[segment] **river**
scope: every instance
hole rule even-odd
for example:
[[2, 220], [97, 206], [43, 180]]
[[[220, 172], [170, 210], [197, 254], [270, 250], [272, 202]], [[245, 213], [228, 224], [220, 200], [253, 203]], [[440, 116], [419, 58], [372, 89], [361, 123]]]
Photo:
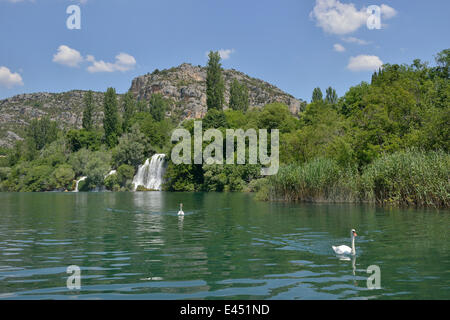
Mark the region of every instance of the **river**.
[[[320, 299], [450, 299], [450, 215], [448, 210], [383, 208], [359, 205], [301, 204], [272, 203], [255, 201], [252, 194], [236, 193], [174, 193], [164, 192], [100, 193], [0, 193], [0, 299]], [[356, 256], [344, 259], [335, 255], [330, 246], [343, 244], [351, 246], [349, 231], [356, 228]], [[67, 266], [79, 266], [81, 273], [81, 289], [69, 290], [66, 285], [68, 277]], [[369, 266], [379, 266], [380, 289], [368, 289]], [[180, 201], [183, 203], [184, 217], [177, 216]]]

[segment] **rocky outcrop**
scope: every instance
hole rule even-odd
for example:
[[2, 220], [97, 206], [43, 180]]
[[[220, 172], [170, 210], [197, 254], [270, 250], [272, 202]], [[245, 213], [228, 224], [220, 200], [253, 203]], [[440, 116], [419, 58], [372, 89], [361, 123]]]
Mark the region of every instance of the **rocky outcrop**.
[[[180, 115], [182, 119], [189, 118], [199, 118], [203, 117], [207, 110], [206, 101], [206, 67], [196, 66], [185, 63], [178, 67], [160, 71], [156, 70], [152, 73], [137, 77], [132, 82], [130, 90], [138, 99], [144, 99], [148, 100], [153, 93], [160, 93], [173, 101], [173, 106], [172, 111]], [[284, 92], [278, 88], [264, 81], [250, 77], [241, 72], [232, 69], [223, 71], [226, 89], [225, 92], [225, 104], [224, 109], [228, 108], [229, 96], [229, 88], [232, 81], [236, 79], [246, 84], [249, 90], [250, 107], [257, 108], [261, 107], [268, 103], [275, 102], [280, 102], [285, 103], [293, 114], [298, 114], [301, 110], [303, 106], [303, 102]]]
[[[10, 147], [18, 140], [23, 139], [26, 127], [32, 119], [39, 118], [46, 116], [57, 122], [60, 128], [81, 128], [84, 105], [83, 100], [86, 91], [74, 90], [69, 92], [59, 93], [41, 93], [21, 94], [0, 101], [0, 146]], [[152, 73], [137, 77], [132, 82], [130, 90], [138, 100], [148, 100], [153, 93], [161, 93], [172, 102], [169, 114], [182, 120], [189, 118], [200, 118], [204, 116], [207, 110], [206, 103], [206, 68], [185, 63], [175, 68], [160, 71], [156, 70]], [[226, 104], [223, 108], [227, 109], [229, 98], [229, 88], [232, 80], [236, 79], [246, 84], [249, 90], [250, 107], [259, 108], [268, 103], [275, 102], [285, 103], [293, 114], [298, 114], [304, 106], [304, 102], [299, 100], [268, 83], [248, 76], [241, 72], [231, 69], [223, 72], [226, 87], [225, 94]], [[94, 123], [100, 125], [103, 118], [102, 106], [104, 93], [100, 92], [94, 92]], [[119, 95], [119, 106], [122, 95]]]

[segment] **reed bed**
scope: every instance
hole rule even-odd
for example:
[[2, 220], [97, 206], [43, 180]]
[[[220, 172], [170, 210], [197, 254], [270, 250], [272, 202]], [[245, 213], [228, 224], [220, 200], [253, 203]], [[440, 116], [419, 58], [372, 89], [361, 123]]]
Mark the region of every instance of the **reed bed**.
[[335, 160], [322, 158], [300, 165], [293, 164], [280, 167], [278, 174], [264, 179], [264, 186], [259, 186], [258, 199], [273, 201], [329, 202], [364, 202], [388, 205], [449, 208], [450, 204], [450, 155], [443, 152], [427, 152], [406, 150], [382, 156], [366, 167], [360, 172], [354, 168], [341, 168]]

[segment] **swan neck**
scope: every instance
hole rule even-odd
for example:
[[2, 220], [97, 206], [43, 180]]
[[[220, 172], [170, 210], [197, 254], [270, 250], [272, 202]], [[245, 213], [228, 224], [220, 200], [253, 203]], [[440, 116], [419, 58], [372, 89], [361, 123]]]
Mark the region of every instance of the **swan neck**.
[[355, 246], [355, 238], [352, 234], [352, 254], [354, 255], [356, 253]]

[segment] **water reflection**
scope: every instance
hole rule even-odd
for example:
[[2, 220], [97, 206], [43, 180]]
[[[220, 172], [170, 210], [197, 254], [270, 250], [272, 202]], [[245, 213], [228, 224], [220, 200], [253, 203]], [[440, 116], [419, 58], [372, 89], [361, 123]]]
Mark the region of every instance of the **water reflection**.
[[178, 216], [178, 228], [181, 232], [183, 230], [184, 220], [184, 216]]
[[136, 192], [132, 193], [133, 197], [133, 201], [134, 207], [146, 212], [153, 213], [162, 213], [164, 210], [164, 193], [160, 192]]

